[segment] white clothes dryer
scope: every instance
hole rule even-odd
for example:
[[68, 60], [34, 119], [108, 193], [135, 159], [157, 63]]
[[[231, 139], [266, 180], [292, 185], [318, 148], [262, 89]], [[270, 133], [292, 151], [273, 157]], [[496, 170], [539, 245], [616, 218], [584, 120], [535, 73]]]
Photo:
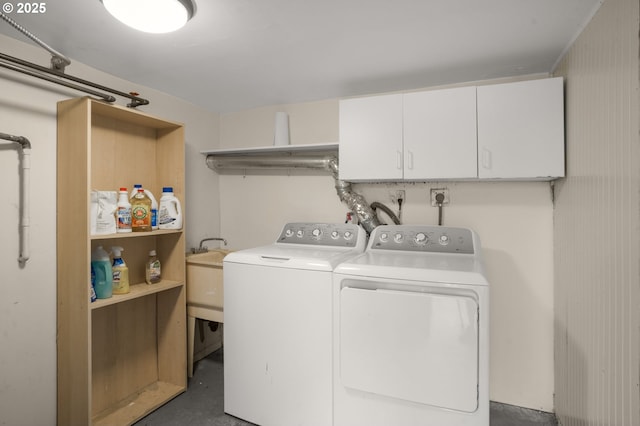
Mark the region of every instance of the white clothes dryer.
[[290, 223], [286, 225], [275, 243], [267, 246], [232, 252], [225, 257], [223, 265], [224, 283], [224, 409], [226, 413], [263, 426], [326, 426], [332, 423], [332, 272], [337, 265], [363, 252], [366, 245], [366, 234], [362, 228], [353, 224]]
[[334, 426], [387, 426], [393, 424], [407, 426], [489, 426], [489, 286], [484, 274], [479, 237], [472, 231], [464, 228], [400, 225], [383, 225], [372, 231], [366, 252], [341, 264], [334, 272]]

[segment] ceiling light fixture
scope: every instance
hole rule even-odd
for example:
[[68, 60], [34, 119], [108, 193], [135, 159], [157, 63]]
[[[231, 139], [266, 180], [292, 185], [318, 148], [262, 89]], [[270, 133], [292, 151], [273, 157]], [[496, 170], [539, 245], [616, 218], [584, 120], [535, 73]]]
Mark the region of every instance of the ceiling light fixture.
[[175, 31], [184, 26], [188, 20], [194, 16], [196, 10], [194, 0], [100, 0], [109, 13], [124, 24], [140, 31], [151, 33], [165, 33]]

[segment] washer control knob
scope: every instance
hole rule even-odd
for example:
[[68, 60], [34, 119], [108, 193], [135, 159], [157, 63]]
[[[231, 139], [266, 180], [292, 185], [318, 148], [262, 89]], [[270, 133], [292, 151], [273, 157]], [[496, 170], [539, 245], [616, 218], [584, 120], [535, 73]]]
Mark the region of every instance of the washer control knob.
[[331, 234], [331, 238], [335, 240], [336, 239], [338, 239], [340, 235], [338, 231], [337, 230], [333, 230]]
[[382, 242], [387, 242], [389, 238], [389, 235], [385, 232], [384, 232], [380, 234], [379, 239]]
[[318, 228], [314, 228], [312, 231], [312, 234], [313, 238], [318, 239], [322, 236], [322, 230]]
[[349, 240], [353, 237], [353, 233], [350, 231], [345, 231], [344, 236], [345, 240]]
[[450, 241], [449, 235], [443, 234], [439, 237], [439, 243], [442, 245], [448, 245]]
[[304, 235], [304, 231], [302, 230], [298, 230], [296, 234], [296, 235], [298, 238], [302, 238]]
[[416, 234], [414, 238], [415, 243], [419, 245], [424, 245], [427, 243], [428, 239], [427, 235], [425, 233], [421, 232], [420, 232]]
[[291, 229], [287, 229], [285, 232], [285, 237], [292, 237], [294, 235], [294, 231]]
[[403, 234], [399, 233], [398, 233], [394, 235], [394, 241], [397, 243], [402, 243], [404, 239], [404, 238]]

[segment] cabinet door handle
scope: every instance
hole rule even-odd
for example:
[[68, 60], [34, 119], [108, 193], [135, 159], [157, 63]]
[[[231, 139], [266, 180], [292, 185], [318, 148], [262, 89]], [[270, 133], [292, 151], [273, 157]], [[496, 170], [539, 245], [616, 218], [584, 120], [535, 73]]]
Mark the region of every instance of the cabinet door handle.
[[483, 148], [482, 153], [482, 164], [483, 168], [487, 169], [491, 169], [492, 167], [492, 155], [491, 151], [485, 148]]
[[411, 170], [413, 169], [413, 153], [412, 151], [408, 151], [408, 169]]
[[402, 152], [398, 150], [397, 153], [397, 169], [400, 170], [402, 169]]

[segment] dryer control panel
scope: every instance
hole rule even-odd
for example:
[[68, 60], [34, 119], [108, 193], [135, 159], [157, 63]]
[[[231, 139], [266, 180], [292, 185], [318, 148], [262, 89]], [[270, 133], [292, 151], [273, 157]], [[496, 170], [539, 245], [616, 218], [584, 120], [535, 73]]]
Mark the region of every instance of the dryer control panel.
[[366, 244], [366, 235], [364, 231], [360, 226], [353, 224], [306, 223], [286, 223], [276, 243], [284, 243], [339, 247], [355, 247], [360, 246], [364, 248], [364, 244]]
[[474, 254], [474, 240], [473, 233], [470, 229], [449, 227], [420, 225], [383, 225], [374, 229], [370, 237], [369, 250], [379, 249], [418, 252]]

